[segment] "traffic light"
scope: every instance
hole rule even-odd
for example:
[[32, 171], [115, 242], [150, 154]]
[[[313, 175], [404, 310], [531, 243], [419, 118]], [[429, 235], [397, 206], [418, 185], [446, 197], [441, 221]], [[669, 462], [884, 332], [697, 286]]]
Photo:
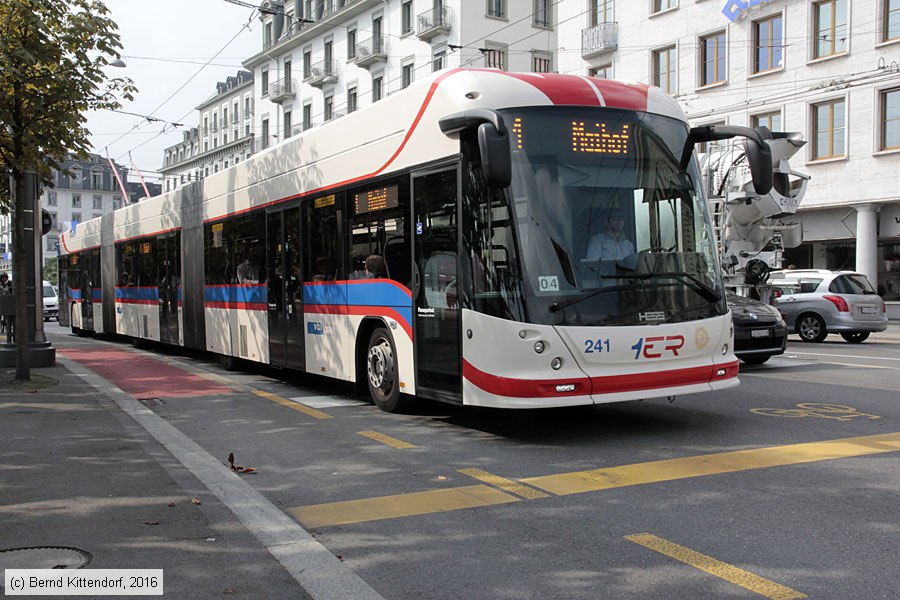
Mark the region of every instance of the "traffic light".
[[53, 224], [53, 220], [50, 212], [45, 209], [41, 209], [41, 235], [43, 236], [48, 234], [52, 228]]

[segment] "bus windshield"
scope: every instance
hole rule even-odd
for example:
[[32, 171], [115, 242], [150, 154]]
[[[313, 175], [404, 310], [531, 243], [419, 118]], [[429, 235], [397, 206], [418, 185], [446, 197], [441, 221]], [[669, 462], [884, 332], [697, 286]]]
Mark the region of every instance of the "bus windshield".
[[512, 201], [522, 260], [522, 279], [529, 321], [557, 325], [621, 325], [687, 321], [727, 314], [718, 268], [713, 233], [694, 160], [684, 172], [679, 165], [689, 128], [677, 119], [640, 112], [604, 108], [556, 107], [503, 111], [510, 130], [513, 162]]

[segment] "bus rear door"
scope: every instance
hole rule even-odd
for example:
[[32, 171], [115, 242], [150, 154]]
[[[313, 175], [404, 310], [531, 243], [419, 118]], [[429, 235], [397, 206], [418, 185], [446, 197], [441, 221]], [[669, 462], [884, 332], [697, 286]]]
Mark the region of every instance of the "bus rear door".
[[300, 207], [293, 207], [268, 213], [267, 218], [266, 238], [268, 296], [269, 354], [271, 364], [301, 370], [305, 369], [305, 361], [303, 303], [303, 280], [301, 276]]

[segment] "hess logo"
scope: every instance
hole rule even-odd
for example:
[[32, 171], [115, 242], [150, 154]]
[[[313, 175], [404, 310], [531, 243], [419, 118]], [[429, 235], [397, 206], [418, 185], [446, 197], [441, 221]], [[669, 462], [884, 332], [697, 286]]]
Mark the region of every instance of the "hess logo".
[[639, 339], [637, 343], [630, 348], [635, 351], [635, 361], [642, 357], [646, 359], [657, 359], [661, 358], [665, 355], [678, 356], [678, 351], [685, 345], [685, 338], [681, 335], [672, 335], [668, 336], [658, 336], [643, 338]]

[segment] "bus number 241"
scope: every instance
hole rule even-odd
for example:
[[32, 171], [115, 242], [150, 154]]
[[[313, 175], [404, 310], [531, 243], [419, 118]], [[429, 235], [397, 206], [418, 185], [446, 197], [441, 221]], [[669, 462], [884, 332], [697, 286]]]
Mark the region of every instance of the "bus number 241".
[[586, 340], [584, 341], [585, 349], [585, 354], [594, 353], [610, 352], [610, 340], [608, 339]]

